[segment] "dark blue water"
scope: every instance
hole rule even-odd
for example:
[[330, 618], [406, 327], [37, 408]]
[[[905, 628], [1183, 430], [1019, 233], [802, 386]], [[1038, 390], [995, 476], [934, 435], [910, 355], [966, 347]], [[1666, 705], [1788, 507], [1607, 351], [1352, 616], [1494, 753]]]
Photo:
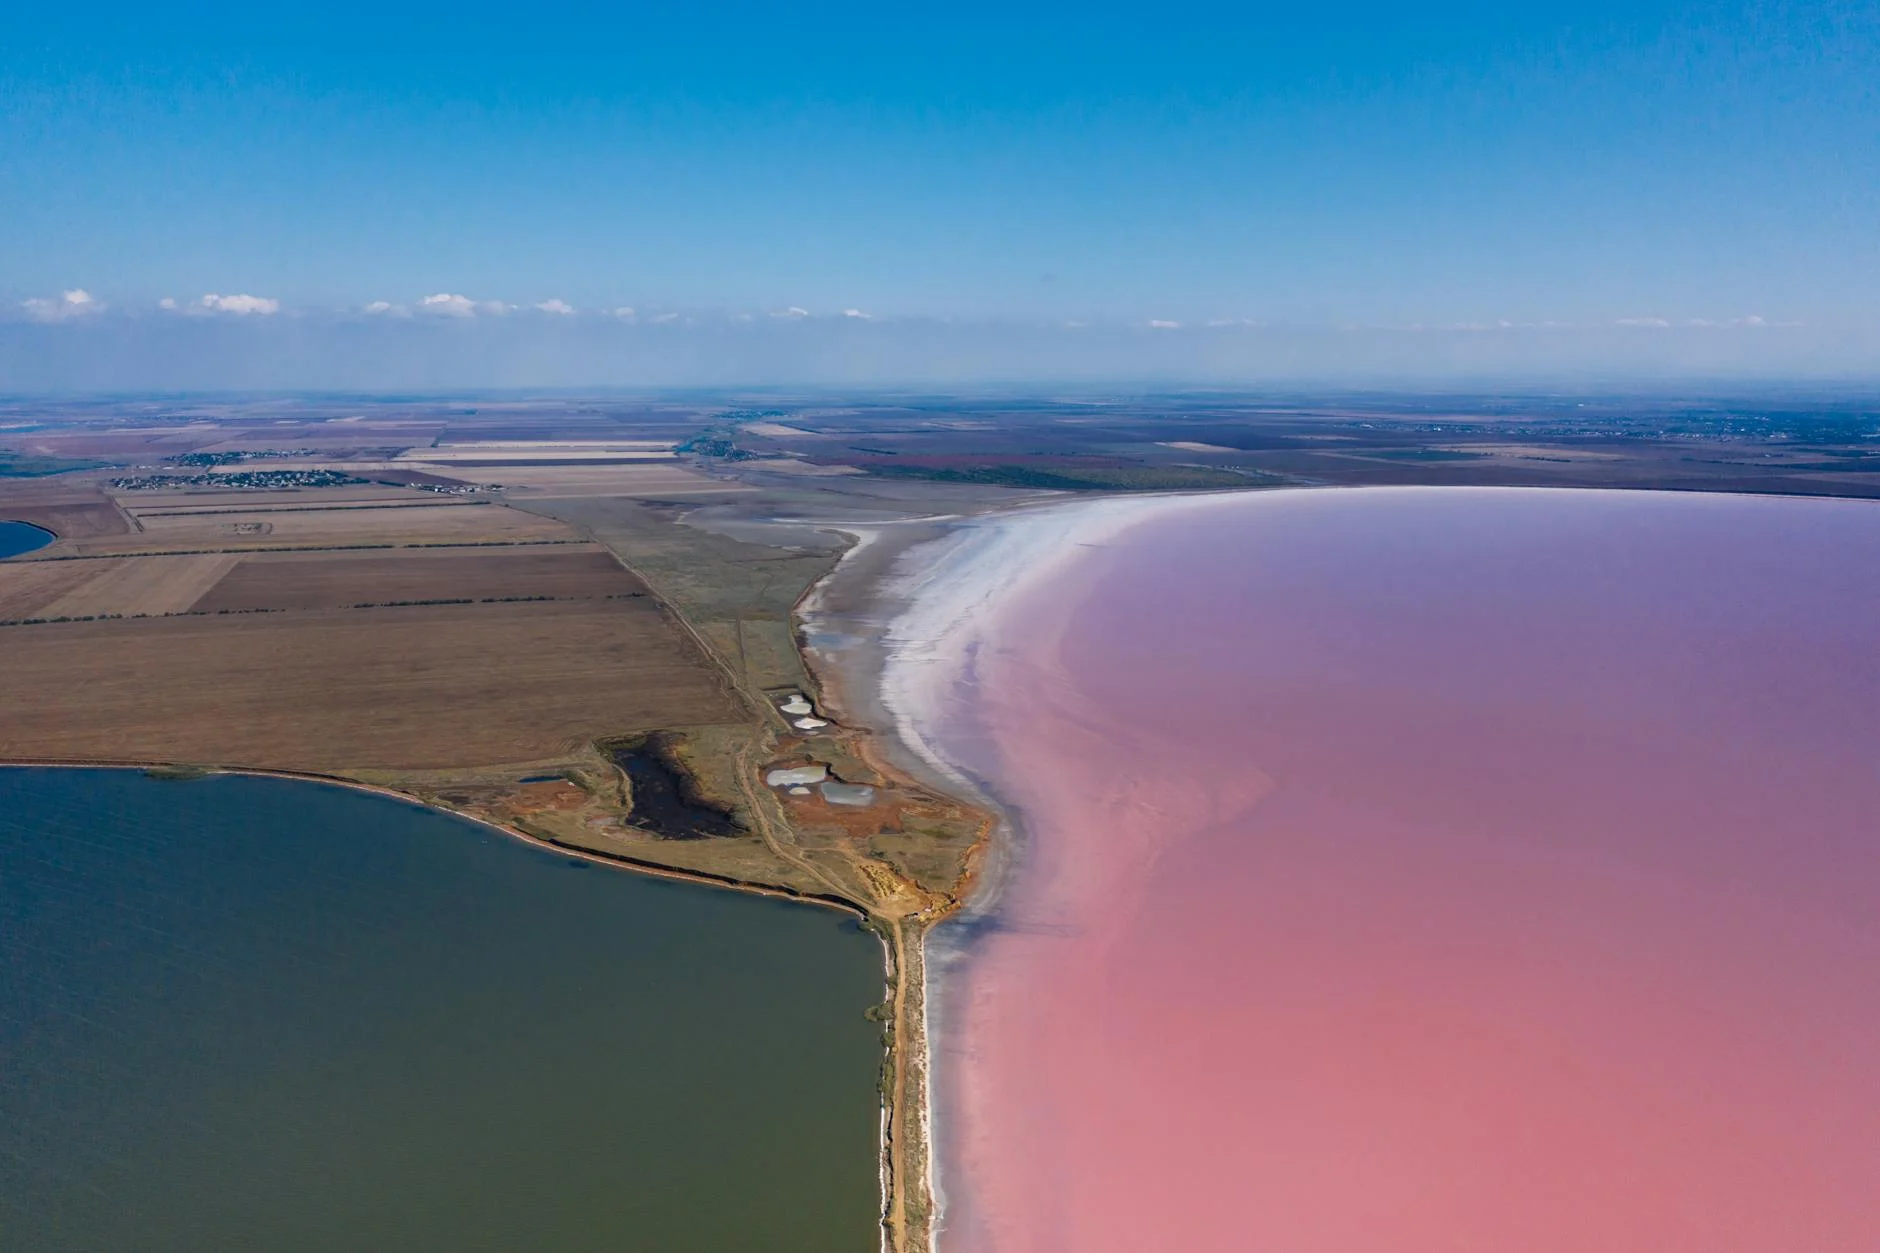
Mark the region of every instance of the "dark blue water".
[[47, 545], [55, 538], [53, 534], [36, 526], [21, 522], [0, 520], [0, 559], [30, 552]]
[[0, 769], [0, 1246], [10, 1250], [401, 1250], [856, 1250], [877, 1248], [878, 1035], [862, 1012], [882, 995], [880, 947], [835, 913], [573, 863], [448, 816], [336, 787], [232, 776], [170, 783], [128, 772]]

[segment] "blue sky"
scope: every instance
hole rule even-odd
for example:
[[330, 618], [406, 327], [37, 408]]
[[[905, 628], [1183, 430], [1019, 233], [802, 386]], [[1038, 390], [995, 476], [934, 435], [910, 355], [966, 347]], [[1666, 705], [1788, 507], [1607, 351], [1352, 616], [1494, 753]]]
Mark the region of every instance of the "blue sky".
[[[0, 293], [11, 323], [88, 323], [96, 346], [103, 320], [159, 316], [164, 298], [198, 315], [272, 320], [422, 315], [425, 296], [464, 296], [466, 318], [590, 318], [630, 306], [635, 326], [669, 313], [692, 325], [786, 312], [1038, 329], [1080, 323], [1168, 332], [1222, 322], [1320, 332], [1442, 330], [1557, 323], [1573, 362], [1622, 364], [1635, 349], [1603, 347], [1671, 326], [1755, 341], [1710, 356], [1846, 371], [1880, 366], [1880, 7], [1868, 4], [1466, 3], [1425, 4], [629, 5], [39, 5], [10, 14], [0, 58]], [[22, 375], [19, 327], [0, 333], [0, 385]]]

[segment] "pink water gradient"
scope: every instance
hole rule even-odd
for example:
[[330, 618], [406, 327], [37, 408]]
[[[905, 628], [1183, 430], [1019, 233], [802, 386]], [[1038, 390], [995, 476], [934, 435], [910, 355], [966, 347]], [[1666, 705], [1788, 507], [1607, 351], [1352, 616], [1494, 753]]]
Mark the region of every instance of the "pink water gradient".
[[987, 641], [971, 703], [980, 730], [949, 747], [983, 767], [1021, 815], [1032, 841], [991, 932], [945, 980], [938, 1066], [948, 1253], [1476, 1253], [1874, 1253], [1880, 1237], [1880, 506], [1860, 503], [1588, 493], [1393, 490], [1273, 494], [1177, 508], [1104, 543], [1064, 575], [1015, 597]]

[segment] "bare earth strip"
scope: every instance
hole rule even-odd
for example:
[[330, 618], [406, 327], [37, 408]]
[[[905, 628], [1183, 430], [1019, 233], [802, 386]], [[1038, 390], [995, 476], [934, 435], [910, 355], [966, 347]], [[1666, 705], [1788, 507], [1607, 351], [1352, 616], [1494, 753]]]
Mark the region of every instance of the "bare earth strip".
[[97, 563], [40, 563], [48, 565], [74, 566], [95, 571], [94, 576], [40, 609], [33, 617], [67, 617], [153, 615], [184, 613], [240, 560], [230, 554], [198, 554], [194, 555], [142, 557], [107, 563], [107, 568], [97, 572]]
[[242, 557], [232, 572], [194, 606], [203, 612], [333, 608], [406, 601], [461, 599], [473, 600], [538, 598], [583, 599], [644, 595], [647, 588], [602, 548], [569, 546], [511, 548], [409, 549], [370, 554], [328, 553], [267, 553]]
[[356, 769], [437, 769], [537, 760], [576, 753], [599, 735], [739, 719], [744, 709], [685, 633], [648, 598], [616, 601], [511, 603], [113, 620], [0, 628], [7, 664], [0, 668], [0, 758], [179, 761], [344, 773]]
[[569, 538], [567, 530], [554, 522], [500, 506], [437, 506], [371, 510], [348, 509], [156, 516], [142, 518], [143, 534], [76, 541], [69, 549], [79, 553], [118, 554], [145, 550], [232, 549], [289, 546], [332, 546], [411, 543], [496, 543]]

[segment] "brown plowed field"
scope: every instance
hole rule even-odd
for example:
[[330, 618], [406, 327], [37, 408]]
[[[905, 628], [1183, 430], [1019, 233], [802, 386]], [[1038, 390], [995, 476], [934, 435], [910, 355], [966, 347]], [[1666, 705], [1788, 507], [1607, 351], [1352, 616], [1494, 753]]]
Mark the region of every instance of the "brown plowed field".
[[16, 561], [0, 562], [0, 621], [41, 616], [42, 609], [83, 584], [99, 576], [105, 568], [117, 566], [118, 562], [105, 560], [77, 562]]
[[40, 607], [31, 617], [64, 617], [154, 615], [181, 613], [191, 608], [200, 596], [232, 569], [241, 558], [231, 554], [196, 554], [108, 560], [38, 563], [42, 565], [74, 566], [94, 576]]
[[595, 738], [635, 731], [738, 720], [745, 712], [695, 646], [650, 598], [606, 601], [511, 603], [132, 619], [0, 628], [0, 758], [172, 761], [324, 771], [468, 767], [557, 757]]
[[510, 550], [496, 549], [395, 550], [381, 554], [317, 553], [254, 554], [240, 559], [235, 568], [193, 606], [203, 612], [267, 609], [315, 609], [429, 600], [546, 597], [561, 599], [588, 599], [645, 594], [645, 585], [604, 550], [540, 546]]

